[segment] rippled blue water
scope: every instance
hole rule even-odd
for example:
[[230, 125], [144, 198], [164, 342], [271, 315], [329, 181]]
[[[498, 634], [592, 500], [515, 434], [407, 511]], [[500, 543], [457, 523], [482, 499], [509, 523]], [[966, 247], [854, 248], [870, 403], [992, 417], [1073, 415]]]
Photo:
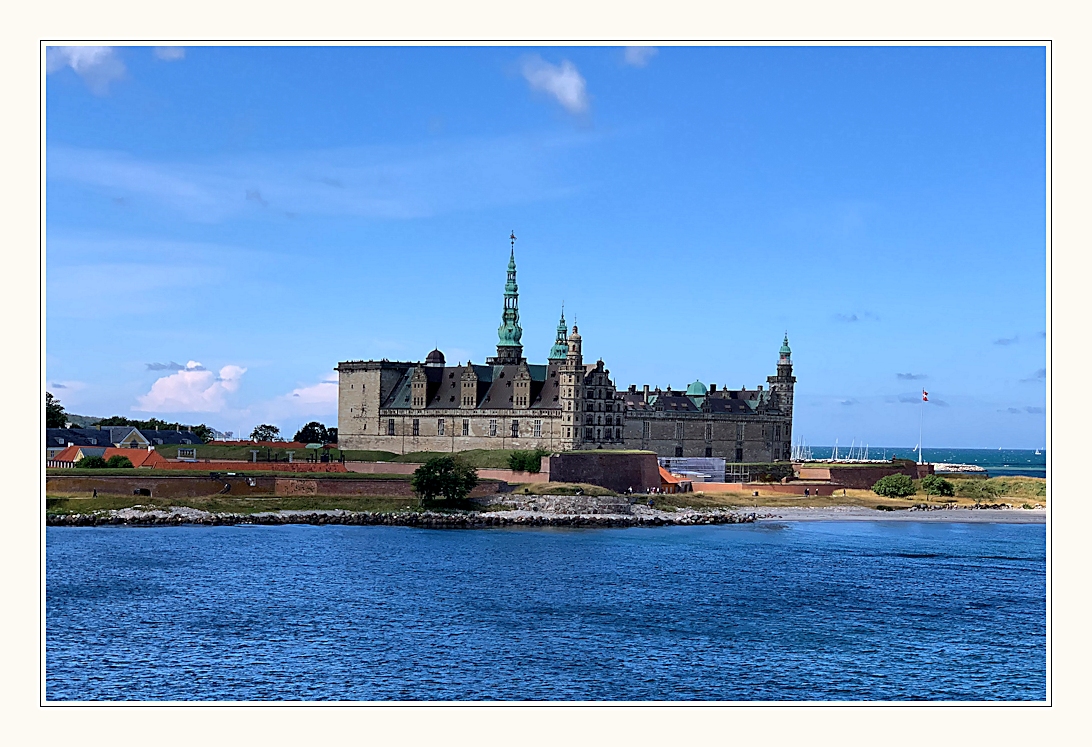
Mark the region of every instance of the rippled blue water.
[[836, 700], [848, 699], [1041, 700], [1045, 698], [1045, 527], [1036, 525], [900, 522], [794, 522], [771, 524], [607, 530], [509, 529], [467, 531], [380, 527], [310, 527], [49, 528], [47, 532], [47, 700], [477, 699], [628, 700]]

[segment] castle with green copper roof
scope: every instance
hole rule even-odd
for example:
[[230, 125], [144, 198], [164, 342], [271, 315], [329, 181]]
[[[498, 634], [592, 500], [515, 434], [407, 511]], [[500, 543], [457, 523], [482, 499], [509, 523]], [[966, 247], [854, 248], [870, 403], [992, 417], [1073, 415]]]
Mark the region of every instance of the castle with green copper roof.
[[520, 325], [515, 236], [512, 231], [495, 356], [486, 358], [484, 363], [462, 362], [450, 366], [441, 350], [431, 350], [423, 361], [351, 360], [339, 363], [338, 429], [341, 448], [352, 450], [378, 450], [398, 453], [484, 449], [638, 449], [655, 451], [661, 457], [686, 456], [720, 457], [730, 462], [768, 462], [790, 457], [794, 378], [787, 333], [780, 349], [776, 375], [767, 377], [767, 388], [729, 390], [695, 380], [680, 390], [630, 386], [627, 391], [618, 391], [602, 359], [585, 365], [582, 352], [582, 338], [575, 324], [570, 331], [562, 309], [554, 340], [544, 364], [532, 364], [523, 356], [523, 331]]

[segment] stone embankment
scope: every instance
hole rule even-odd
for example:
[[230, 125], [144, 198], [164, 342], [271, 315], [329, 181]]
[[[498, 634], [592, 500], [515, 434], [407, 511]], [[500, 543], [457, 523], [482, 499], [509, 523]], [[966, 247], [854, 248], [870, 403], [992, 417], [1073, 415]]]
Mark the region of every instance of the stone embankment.
[[143, 510], [132, 508], [83, 514], [51, 514], [46, 516], [47, 526], [98, 526], [121, 525], [133, 526], [226, 525], [250, 524], [271, 525], [303, 524], [318, 525], [366, 525], [405, 526], [427, 528], [478, 528], [524, 526], [533, 527], [589, 527], [684, 526], [752, 523], [765, 516], [721, 510], [665, 512], [648, 510], [637, 514], [590, 515], [586, 514], [546, 514], [522, 511], [472, 512], [445, 513], [437, 512], [402, 512], [380, 513], [335, 510], [325, 511], [283, 511], [251, 514], [215, 513], [186, 508]]

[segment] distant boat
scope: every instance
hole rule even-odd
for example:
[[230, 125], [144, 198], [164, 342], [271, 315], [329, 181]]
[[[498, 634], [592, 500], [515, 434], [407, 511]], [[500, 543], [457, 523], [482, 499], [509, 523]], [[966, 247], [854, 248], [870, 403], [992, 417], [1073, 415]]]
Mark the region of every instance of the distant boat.
[[1036, 449], [1034, 453], [1036, 455], [1041, 455], [1041, 451], [1038, 449]]

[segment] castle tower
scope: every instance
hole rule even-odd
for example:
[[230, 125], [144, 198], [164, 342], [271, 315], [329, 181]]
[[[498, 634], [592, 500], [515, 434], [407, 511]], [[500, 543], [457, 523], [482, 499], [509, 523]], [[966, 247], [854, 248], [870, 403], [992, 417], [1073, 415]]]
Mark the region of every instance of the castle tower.
[[510, 235], [511, 245], [511, 251], [507, 271], [507, 279], [504, 295], [504, 307], [502, 317], [502, 323], [498, 329], [497, 357], [487, 360], [487, 363], [497, 365], [518, 365], [522, 359], [522, 347], [521, 342], [522, 330], [519, 324], [518, 301], [518, 288], [516, 280], [516, 266], [514, 256], [514, 243], [516, 239], [514, 232]]
[[584, 371], [581, 348], [581, 337], [575, 324], [566, 342], [565, 360], [559, 364], [560, 392], [559, 400], [562, 406], [561, 436], [565, 448], [578, 448], [583, 441], [584, 429], [583, 391]]
[[776, 376], [767, 377], [770, 391], [776, 395], [778, 408], [791, 419], [793, 403], [793, 393], [796, 377], [792, 375], [793, 367], [789, 345], [786, 332], [782, 345], [779, 351], [779, 357]]
[[568, 332], [563, 309], [561, 315], [554, 344], [550, 351], [548, 358], [549, 361], [565, 361], [568, 354], [568, 341], [567, 343]]

